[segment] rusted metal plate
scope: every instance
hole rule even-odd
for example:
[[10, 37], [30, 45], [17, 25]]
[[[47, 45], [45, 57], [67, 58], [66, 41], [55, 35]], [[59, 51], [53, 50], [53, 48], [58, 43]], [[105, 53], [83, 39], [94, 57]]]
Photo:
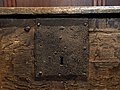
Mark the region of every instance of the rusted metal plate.
[[88, 21], [87, 19], [71, 18], [49, 18], [45, 19], [38, 19], [37, 22], [38, 23], [38, 27], [35, 32], [35, 55], [36, 64], [35, 62], [36, 70], [36, 76], [37, 80], [48, 79], [60, 80], [65, 79], [69, 80], [70, 79], [74, 79], [77, 77], [79, 77], [82, 81], [83, 79], [86, 80], [87, 78], [87, 73], [88, 55]]

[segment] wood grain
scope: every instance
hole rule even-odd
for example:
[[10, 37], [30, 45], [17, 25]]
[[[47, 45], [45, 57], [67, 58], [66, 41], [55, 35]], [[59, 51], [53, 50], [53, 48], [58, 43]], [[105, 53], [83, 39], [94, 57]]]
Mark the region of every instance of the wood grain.
[[[114, 6], [120, 6], [120, 1], [119, 0], [1, 0], [0, 2], [0, 6], [11, 7], [17, 7], [15, 6], [20, 7], [47, 7], [62, 6], [93, 6], [91, 5], [96, 6], [106, 6], [104, 5], [108, 6], [107, 5], [111, 6], [109, 5]], [[3, 1], [4, 1], [4, 5], [3, 6]]]
[[[68, 81], [35, 81], [34, 78], [34, 71], [35, 69], [34, 64], [35, 64], [34, 60], [34, 56], [33, 52], [34, 48], [34, 34], [36, 27], [34, 26], [36, 26], [33, 19], [0, 19], [0, 87], [1, 85], [0, 90], [119, 90], [120, 88], [120, 64], [118, 63], [113, 63], [117, 60], [120, 61], [120, 19], [116, 18], [102, 18], [104, 19], [92, 18], [94, 19], [89, 19], [89, 44], [90, 48], [89, 53], [89, 78], [88, 82], [83, 82], [74, 80]], [[25, 32], [24, 29], [24, 25], [27, 25], [26, 24], [31, 26], [31, 28], [30, 32]], [[103, 62], [107, 62], [107, 64], [105, 63]]]
[[82, 6], [87, 5], [85, 6], [92, 5], [91, 0], [86, 0], [88, 1], [84, 0], [31, 0], [29, 3], [29, 0], [24, 0], [24, 3], [23, 0], [17, 0], [17, 6], [36, 6], [34, 7], [43, 6], [41, 7], [48, 6]]

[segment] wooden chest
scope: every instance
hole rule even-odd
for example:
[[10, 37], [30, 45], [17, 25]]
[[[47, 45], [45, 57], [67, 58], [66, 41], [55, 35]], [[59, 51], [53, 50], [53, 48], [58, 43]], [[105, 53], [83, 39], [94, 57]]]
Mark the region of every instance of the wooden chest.
[[120, 18], [119, 20], [120, 6], [112, 6], [110, 7], [53, 7], [49, 8], [45, 7], [37, 8], [0, 8], [0, 86], [0, 90], [120, 90]]

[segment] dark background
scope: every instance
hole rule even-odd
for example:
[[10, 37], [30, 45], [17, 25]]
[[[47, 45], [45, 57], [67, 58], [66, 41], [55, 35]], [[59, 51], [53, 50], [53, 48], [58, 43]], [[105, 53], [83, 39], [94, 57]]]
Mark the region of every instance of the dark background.
[[[13, 7], [11, 6], [18, 7], [44, 7], [59, 6], [93, 6], [93, 2], [95, 2], [95, 0], [0, 0], [0, 6], [3, 7], [1, 6], [6, 7]], [[120, 6], [120, 0], [106, 0], [106, 4], [104, 5], [109, 6]], [[100, 0], [97, 1], [99, 2]]]

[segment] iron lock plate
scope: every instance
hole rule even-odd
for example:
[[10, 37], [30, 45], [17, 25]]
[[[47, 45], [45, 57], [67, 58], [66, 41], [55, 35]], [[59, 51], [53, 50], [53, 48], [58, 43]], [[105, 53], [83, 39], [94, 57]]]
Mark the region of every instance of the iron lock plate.
[[35, 59], [35, 76], [36, 80], [41, 80], [45, 79], [50, 80], [67, 80], [74, 79], [79, 77], [78, 81], [79, 80], [85, 80], [87, 79], [87, 75], [88, 57], [88, 20], [84, 18], [83, 19], [81, 18], [39, 18], [41, 19], [37, 19], [38, 27], [36, 28], [35, 35], [35, 47], [34, 51]]

